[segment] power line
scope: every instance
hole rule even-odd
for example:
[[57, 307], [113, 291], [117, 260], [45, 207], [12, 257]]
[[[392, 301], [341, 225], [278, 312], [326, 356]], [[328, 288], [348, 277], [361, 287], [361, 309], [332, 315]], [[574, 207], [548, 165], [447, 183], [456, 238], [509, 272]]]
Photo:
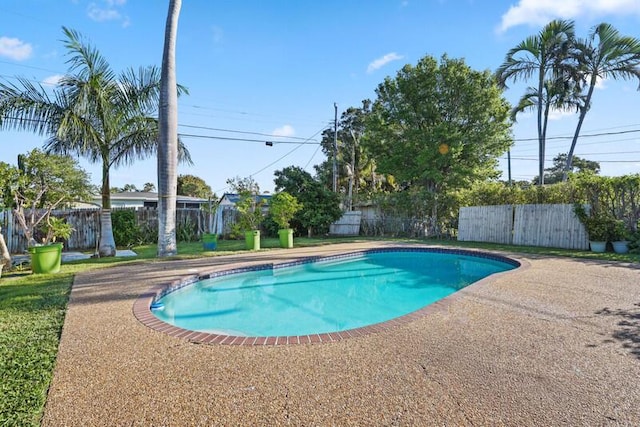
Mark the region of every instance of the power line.
[[[179, 133], [179, 137], [190, 138], [210, 139], [219, 140], [238, 141], [249, 142], [257, 142], [262, 143], [269, 142], [264, 139], [239, 138], [210, 135], [203, 135], [184, 133]], [[206, 129], [236, 133], [245, 134], [251, 134], [268, 136], [270, 138], [286, 138], [284, 137], [254, 132], [226, 129], [220, 129], [191, 125], [179, 125], [180, 126], [185, 127]], [[298, 139], [302, 141], [272, 141], [276, 144], [293, 144], [316, 145], [320, 145], [320, 143], [313, 139], [297, 137], [286, 137], [292, 139]], [[40, 123], [45, 121], [41, 119], [21, 118], [13, 116], [5, 116], [5, 119], [27, 121]]]
[[[255, 172], [249, 175], [249, 177], [255, 176], [278, 162], [294, 152], [304, 145], [309, 145], [303, 141], [302, 143], [298, 143], [299, 145], [272, 162]], [[323, 127], [307, 139], [309, 141], [316, 136], [326, 128]], [[215, 192], [220, 192], [225, 190], [229, 188], [229, 186], [225, 186], [225, 187], [215, 190]]]
[[[584, 138], [600, 136], [607, 136], [623, 134], [635, 133], [640, 132], [640, 129], [634, 129], [632, 130], [621, 131], [613, 132], [608, 132], [588, 134], [583, 134], [579, 135], [579, 138]], [[573, 136], [556, 136], [554, 137], [546, 137], [545, 141], [551, 140], [566, 139], [573, 139]], [[521, 138], [517, 139], [514, 139], [514, 141], [519, 142], [538, 141], [538, 138]]]
[[[640, 163], [640, 159], [636, 160], [594, 160], [592, 161], [597, 161], [599, 163]], [[511, 159], [514, 160], [529, 161], [533, 161], [538, 162], [538, 159], [536, 158], [520, 157], [516, 157], [512, 156]], [[545, 159], [545, 161], [552, 161], [552, 159]], [[500, 158], [503, 160], [505, 159]]]
[[308, 141], [308, 138], [289, 136], [285, 136], [275, 135], [257, 132], [247, 131], [243, 131], [228, 129], [208, 127], [204, 126], [188, 125], [185, 124], [181, 125], [179, 124], [180, 127], [208, 130], [224, 132], [235, 133], [247, 134], [252, 135], [266, 136], [270, 138], [285, 138], [301, 140]]
[[219, 140], [237, 141], [250, 142], [255, 142], [266, 143], [270, 142], [273, 144], [287, 144], [310, 145], [320, 145], [320, 143], [315, 141], [314, 142], [300, 141], [265, 141], [265, 139], [236, 138], [232, 137], [227, 137], [207, 135], [188, 134], [182, 133], [177, 134], [181, 137], [188, 138], [210, 139]]
[[[259, 170], [250, 175], [251, 176], [256, 175], [261, 172], [265, 170], [271, 166], [275, 164], [303, 146], [303, 145], [307, 145], [307, 144], [303, 142], [279, 158], [275, 161], [271, 163]], [[323, 127], [311, 136], [309, 139], [310, 140], [313, 138], [325, 129], [324, 127]]]

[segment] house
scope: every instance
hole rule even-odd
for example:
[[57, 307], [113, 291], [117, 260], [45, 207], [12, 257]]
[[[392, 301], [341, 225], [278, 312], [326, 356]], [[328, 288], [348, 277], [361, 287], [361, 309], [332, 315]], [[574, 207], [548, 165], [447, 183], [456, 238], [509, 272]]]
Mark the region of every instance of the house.
[[[154, 192], [132, 191], [126, 192], [111, 193], [111, 208], [134, 208], [138, 209], [145, 208], [157, 208], [158, 202], [158, 193]], [[178, 195], [176, 202], [176, 208], [181, 209], [198, 209], [208, 207], [210, 200], [194, 197]], [[97, 206], [101, 206], [102, 200], [100, 195], [93, 196], [93, 203]]]
[[[211, 232], [219, 234], [225, 234], [229, 233], [231, 225], [235, 223], [236, 213], [237, 212], [236, 205], [240, 200], [240, 195], [233, 193], [225, 193], [220, 199], [213, 222], [213, 224]], [[262, 210], [263, 214], [267, 214], [269, 202], [272, 196], [269, 194], [264, 194], [260, 195], [256, 195], [256, 202], [262, 204]]]
[[[220, 207], [230, 206], [234, 207], [240, 200], [240, 195], [233, 193], [224, 193], [220, 200], [219, 205]], [[273, 195], [267, 194], [260, 195], [256, 195], [256, 204], [262, 203], [263, 209], [266, 212], [268, 209], [269, 202], [272, 196]]]

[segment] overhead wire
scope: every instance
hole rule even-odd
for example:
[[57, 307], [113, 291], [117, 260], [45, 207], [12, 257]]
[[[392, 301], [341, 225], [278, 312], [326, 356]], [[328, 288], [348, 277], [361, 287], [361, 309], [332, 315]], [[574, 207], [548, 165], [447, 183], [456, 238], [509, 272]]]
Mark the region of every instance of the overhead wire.
[[[305, 142], [301, 142], [295, 147], [274, 161], [268, 164], [262, 168], [250, 174], [249, 177], [252, 177], [260, 173], [279, 162], [283, 159], [291, 154], [300, 148], [305, 145], [310, 145]], [[308, 141], [311, 140], [321, 132], [327, 128], [323, 127], [308, 138], [307, 139]], [[219, 189], [215, 190], [216, 193], [223, 191], [231, 187], [228, 185]], [[317, 145], [320, 146], [320, 144]], [[280, 143], [282, 142], [277, 142]]]

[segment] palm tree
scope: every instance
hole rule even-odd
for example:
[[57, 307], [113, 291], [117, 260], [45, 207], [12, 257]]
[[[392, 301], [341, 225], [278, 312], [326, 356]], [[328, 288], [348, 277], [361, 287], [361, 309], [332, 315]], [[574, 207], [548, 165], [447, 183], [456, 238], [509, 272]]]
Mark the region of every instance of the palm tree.
[[[102, 202], [99, 256], [114, 256], [116, 248], [111, 224], [110, 169], [147, 157], [156, 151], [158, 143], [158, 124], [152, 113], [157, 110], [160, 82], [158, 69], [154, 67], [126, 70], [117, 77], [98, 50], [83, 41], [77, 32], [63, 27], [66, 38], [63, 44], [70, 54], [68, 74], [63, 77], [50, 95], [41, 85], [35, 85], [26, 79], [18, 78], [19, 85], [0, 82], [0, 129], [11, 129], [32, 131], [47, 136], [44, 146], [45, 150], [51, 153], [84, 157], [93, 163], [102, 162], [102, 181], [101, 190]], [[182, 158], [187, 162], [191, 161], [188, 151], [181, 145], [180, 150]]]
[[175, 228], [175, 216], [177, 188], [178, 135], [177, 134], [178, 118], [176, 73], [175, 68], [175, 55], [178, 20], [181, 6], [181, 0], [170, 0], [166, 23], [162, 65], [159, 117], [160, 135], [158, 150], [158, 215], [159, 222], [157, 255], [161, 257], [170, 256], [177, 254], [177, 246]]
[[547, 24], [537, 35], [529, 37], [508, 52], [503, 63], [496, 72], [498, 83], [505, 89], [507, 81], [529, 80], [533, 76], [537, 77], [537, 84], [534, 88], [537, 113], [538, 139], [539, 145], [539, 182], [544, 185], [544, 164], [546, 133], [546, 125], [550, 109], [545, 104], [545, 86], [550, 81], [557, 81], [566, 70], [564, 63], [569, 56], [569, 52], [573, 45], [575, 34], [573, 21], [555, 20]]
[[568, 154], [562, 181], [566, 181], [568, 172], [572, 170], [573, 155], [584, 119], [591, 106], [592, 95], [598, 81], [609, 78], [616, 79], [620, 78], [625, 80], [636, 78], [640, 79], [640, 40], [632, 37], [621, 36], [617, 30], [609, 24], [602, 23], [593, 28], [588, 40], [577, 42], [577, 70], [581, 73], [581, 77], [587, 84], [583, 103], [579, 108], [580, 115]]

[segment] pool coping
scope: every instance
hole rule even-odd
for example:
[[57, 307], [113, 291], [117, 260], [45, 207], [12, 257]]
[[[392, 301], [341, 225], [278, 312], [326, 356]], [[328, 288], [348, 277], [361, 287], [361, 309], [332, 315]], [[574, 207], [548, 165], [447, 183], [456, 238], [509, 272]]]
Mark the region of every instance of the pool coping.
[[[133, 306], [133, 314], [139, 322], [153, 330], [194, 343], [203, 344], [242, 346], [270, 346], [330, 343], [364, 336], [389, 330], [445, 309], [454, 301], [463, 296], [468, 289], [496, 279], [503, 275], [520, 271], [528, 266], [528, 262], [492, 252], [462, 249], [421, 246], [409, 247], [403, 246], [357, 250], [334, 255], [302, 257], [296, 260], [261, 264], [223, 269], [211, 268], [197, 274], [188, 275], [170, 282], [155, 285], [136, 299]], [[496, 260], [513, 265], [513, 269], [491, 274], [437, 301], [414, 311], [386, 321], [344, 331], [314, 334], [286, 336], [240, 336], [190, 330], [175, 326], [161, 320], [152, 313], [152, 306], [155, 301], [168, 294], [202, 280], [245, 272], [289, 267], [313, 262], [352, 258], [361, 255], [386, 252], [422, 252], [456, 254]]]

